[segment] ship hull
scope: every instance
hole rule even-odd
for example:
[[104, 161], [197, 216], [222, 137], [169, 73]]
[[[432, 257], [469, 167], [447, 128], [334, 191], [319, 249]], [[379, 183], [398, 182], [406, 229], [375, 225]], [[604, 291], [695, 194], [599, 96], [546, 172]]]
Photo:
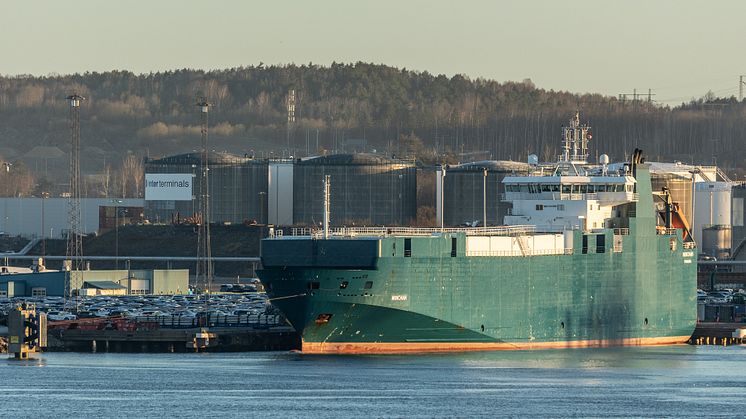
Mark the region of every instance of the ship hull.
[[408, 354], [431, 353], [515, 350], [565, 349], [570, 348], [593, 348], [631, 346], [649, 346], [682, 344], [688, 341], [691, 336], [684, 336], [659, 337], [651, 338], [630, 338], [615, 340], [593, 340], [521, 343], [486, 343], [464, 342], [440, 343], [397, 343], [363, 342], [356, 343], [344, 342], [302, 342], [302, 352], [306, 354], [338, 355], [351, 354]]
[[[696, 324], [696, 252], [681, 249], [681, 236], [655, 236], [642, 237], [626, 236], [623, 240], [623, 251], [586, 252], [578, 246], [571, 254], [523, 257], [470, 257], [443, 252], [436, 257], [425, 255], [417, 257], [417, 253], [437, 253], [439, 243], [449, 244], [452, 237], [415, 239], [411, 258], [385, 253], [387, 247], [396, 248], [397, 238], [385, 239], [378, 245], [380, 256], [362, 268], [324, 266], [324, 258], [318, 258], [309, 266], [266, 267], [258, 273], [274, 302], [302, 335], [304, 353], [333, 354], [378, 353], [413, 353], [521, 349], [536, 349], [674, 344], [687, 342]], [[344, 249], [344, 240], [327, 240], [325, 245], [332, 246], [322, 253], [334, 256], [333, 245]]]

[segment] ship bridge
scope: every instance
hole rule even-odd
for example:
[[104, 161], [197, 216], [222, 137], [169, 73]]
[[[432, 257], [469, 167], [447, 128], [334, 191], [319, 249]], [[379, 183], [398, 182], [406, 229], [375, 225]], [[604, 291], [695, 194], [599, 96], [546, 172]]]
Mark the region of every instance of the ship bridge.
[[569, 125], [562, 127], [562, 153], [555, 164], [539, 164], [536, 156], [532, 155], [528, 158], [532, 168], [527, 176], [509, 176], [504, 178], [505, 192], [501, 197], [503, 201], [512, 203], [512, 207], [504, 220], [504, 225], [536, 225], [539, 231], [557, 231], [577, 229], [586, 230], [614, 227], [612, 219], [622, 217], [620, 206], [639, 201], [639, 197], [636, 191], [636, 180], [627, 164], [610, 169], [608, 156], [602, 154], [597, 165], [587, 163], [588, 144], [592, 137], [590, 126], [580, 124], [579, 116], [577, 112]]

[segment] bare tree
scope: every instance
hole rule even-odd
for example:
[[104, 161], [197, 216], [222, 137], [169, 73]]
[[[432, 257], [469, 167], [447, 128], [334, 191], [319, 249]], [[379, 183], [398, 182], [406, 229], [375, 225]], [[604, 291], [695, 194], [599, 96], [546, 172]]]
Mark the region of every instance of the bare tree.
[[132, 197], [139, 197], [144, 176], [144, 167], [141, 159], [132, 154], [128, 154], [123, 160], [121, 169], [122, 197], [127, 197], [128, 195]]

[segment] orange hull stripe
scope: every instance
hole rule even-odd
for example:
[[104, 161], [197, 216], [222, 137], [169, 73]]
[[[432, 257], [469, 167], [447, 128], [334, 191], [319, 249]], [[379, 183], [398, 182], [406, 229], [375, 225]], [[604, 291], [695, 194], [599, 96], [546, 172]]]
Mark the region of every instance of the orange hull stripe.
[[594, 340], [551, 342], [519, 342], [511, 343], [489, 342], [420, 342], [382, 343], [372, 342], [350, 343], [324, 342], [302, 342], [302, 353], [309, 354], [393, 354], [451, 352], [491, 351], [500, 350], [521, 350], [546, 349], [630, 346], [647, 346], [681, 344], [687, 342], [690, 336], [675, 336], [671, 337], [639, 338], [630, 338], [610, 340]]

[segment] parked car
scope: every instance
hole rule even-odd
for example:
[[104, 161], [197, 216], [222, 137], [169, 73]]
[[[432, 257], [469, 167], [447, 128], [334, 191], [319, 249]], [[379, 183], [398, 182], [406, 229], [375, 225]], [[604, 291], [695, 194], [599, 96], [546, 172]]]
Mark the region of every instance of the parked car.
[[77, 318], [74, 314], [66, 312], [55, 311], [51, 311], [46, 314], [49, 321], [59, 321], [76, 320]]

